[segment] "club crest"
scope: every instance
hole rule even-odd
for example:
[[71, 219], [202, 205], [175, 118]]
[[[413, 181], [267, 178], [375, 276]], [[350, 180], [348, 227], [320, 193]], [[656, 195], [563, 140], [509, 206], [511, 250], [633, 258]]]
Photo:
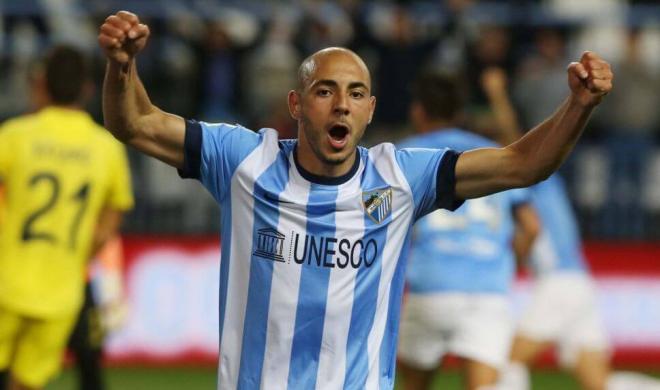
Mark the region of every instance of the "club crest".
[[365, 192], [362, 195], [364, 209], [367, 215], [376, 223], [380, 223], [391, 214], [392, 206], [392, 190], [391, 186], [386, 188]]

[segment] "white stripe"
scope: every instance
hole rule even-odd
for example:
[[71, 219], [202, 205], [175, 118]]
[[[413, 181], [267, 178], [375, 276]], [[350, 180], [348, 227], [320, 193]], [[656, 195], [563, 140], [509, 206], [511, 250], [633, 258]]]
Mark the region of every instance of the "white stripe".
[[292, 251], [292, 241], [294, 231], [304, 236], [306, 229], [306, 206], [308, 202], [310, 187], [309, 183], [299, 178], [291, 154], [290, 157], [289, 181], [285, 189], [280, 195], [280, 215], [278, 227], [278, 231], [286, 236], [283, 248], [285, 263], [274, 263], [273, 275], [269, 306], [269, 311], [265, 351], [261, 382], [261, 389], [285, 389], [287, 385], [299, 290], [301, 267], [293, 262]]
[[378, 172], [385, 181], [392, 186], [393, 194], [392, 209], [392, 222], [388, 227], [388, 235], [382, 255], [382, 265], [377, 304], [374, 321], [368, 340], [368, 353], [369, 371], [365, 389], [379, 389], [380, 348], [384, 333], [387, 318], [389, 311], [389, 300], [392, 278], [397, 265], [404, 241], [405, 235], [409, 228], [413, 217], [414, 205], [411, 190], [395, 159], [393, 146], [389, 144], [382, 144], [370, 149], [369, 158], [374, 164]]
[[254, 207], [253, 190], [255, 181], [274, 161], [279, 151], [276, 131], [269, 130], [264, 133], [264, 139], [260, 145], [252, 151], [238, 167], [231, 180], [231, 198], [232, 202], [231, 219], [231, 252], [229, 256], [226, 304], [223, 331], [220, 350], [218, 389], [233, 389], [237, 386], [243, 335], [243, 330], [247, 299], [251, 252], [251, 240], [253, 233], [253, 225]]
[[[316, 389], [343, 389], [346, 370], [346, 349], [354, 298], [355, 282], [358, 270], [350, 266], [342, 269], [336, 267], [331, 270], [327, 295], [326, 309], [316, 385]], [[337, 209], [335, 224], [337, 230], [334, 236], [339, 240], [344, 237], [353, 240], [360, 238], [364, 235], [364, 211], [359, 203], [362, 198], [360, 178], [363, 168], [362, 163], [360, 168], [353, 179], [338, 188]]]

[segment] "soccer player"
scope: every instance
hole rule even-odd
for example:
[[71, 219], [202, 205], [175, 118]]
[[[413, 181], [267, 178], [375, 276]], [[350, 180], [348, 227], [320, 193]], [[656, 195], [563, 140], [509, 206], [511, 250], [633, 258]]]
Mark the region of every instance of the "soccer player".
[[[467, 201], [464, 205], [453, 213], [440, 209], [419, 220], [413, 229], [411, 252], [406, 278], [409, 293], [404, 302], [400, 330], [399, 359], [404, 389], [429, 389], [436, 370], [445, 354], [451, 353], [461, 358], [465, 366], [466, 388], [477, 389], [497, 384], [499, 370], [507, 364], [514, 323], [508, 295], [515, 271], [515, 261], [525, 261], [539, 229], [538, 217], [530, 202], [528, 189], [515, 189]], [[462, 100], [459, 83], [445, 75], [427, 72], [417, 79], [414, 86], [410, 115], [413, 126], [419, 134], [402, 141], [399, 147], [449, 148], [459, 151], [496, 146], [493, 141], [457, 127], [462, 111]]]
[[50, 105], [33, 114], [9, 120], [0, 129], [0, 179], [6, 192], [4, 204], [5, 219], [0, 230], [0, 370], [10, 370], [10, 389], [40, 389], [58, 372], [64, 349], [82, 303], [86, 263], [108, 238], [116, 234], [124, 211], [130, 208], [133, 202], [124, 148], [95, 123], [82, 108], [86, 93], [91, 87], [86, 62], [81, 53], [71, 47], [59, 46], [49, 52], [44, 62], [43, 86], [47, 93]]
[[121, 11], [105, 19], [97, 38], [108, 59], [104, 86], [103, 107], [107, 128], [119, 139], [179, 169], [182, 176], [199, 179], [222, 206], [220, 285], [220, 348], [218, 388], [393, 388], [396, 346], [407, 250], [413, 221], [437, 208], [456, 209], [463, 200], [536, 183], [556, 170], [578, 138], [591, 112], [611, 87], [612, 74], [607, 63], [589, 51], [567, 69], [572, 92], [557, 113], [513, 145], [503, 148], [485, 148], [460, 154], [447, 149], [398, 150], [388, 143], [368, 149], [356, 146], [373, 116], [376, 104], [367, 67], [357, 54], [342, 48], [322, 49], [304, 60], [299, 69], [298, 84], [288, 95], [289, 110], [298, 127], [298, 139], [278, 141], [277, 132], [269, 128], [254, 132], [239, 125], [199, 123], [164, 112], [152, 104], [137, 74], [135, 57], [146, 45], [150, 30], [133, 13]]
[[[509, 390], [526, 390], [530, 388], [528, 368], [540, 354], [553, 344], [557, 346], [560, 364], [574, 374], [583, 389], [590, 390], [623, 390], [660, 389], [660, 382], [650, 377], [634, 373], [622, 372], [610, 372], [610, 355], [608, 339], [597, 305], [595, 290], [582, 251], [578, 225], [561, 178], [556, 174], [531, 188], [532, 200], [541, 217], [542, 231], [532, 250], [531, 263], [535, 279], [531, 301], [522, 316], [511, 349], [511, 363], [504, 372], [500, 387]], [[482, 75], [482, 83], [500, 130], [500, 142], [514, 142], [521, 137], [514, 109], [509, 99], [505, 73], [499, 69], [489, 69]]]

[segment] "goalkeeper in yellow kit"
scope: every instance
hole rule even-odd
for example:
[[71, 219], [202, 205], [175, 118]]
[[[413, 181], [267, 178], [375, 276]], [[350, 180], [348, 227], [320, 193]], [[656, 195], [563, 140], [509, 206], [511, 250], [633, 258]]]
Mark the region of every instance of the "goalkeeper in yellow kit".
[[46, 58], [43, 68], [43, 85], [49, 105], [35, 113], [10, 120], [0, 127], [0, 186], [4, 187], [4, 201], [0, 204], [3, 221], [0, 227], [0, 370], [10, 371], [10, 389], [40, 389], [58, 372], [65, 347], [83, 300], [86, 263], [108, 238], [117, 232], [124, 212], [133, 206], [127, 159], [123, 147], [82, 109], [85, 96], [91, 89], [85, 60], [79, 52], [69, 47], [60, 46], [52, 50]]

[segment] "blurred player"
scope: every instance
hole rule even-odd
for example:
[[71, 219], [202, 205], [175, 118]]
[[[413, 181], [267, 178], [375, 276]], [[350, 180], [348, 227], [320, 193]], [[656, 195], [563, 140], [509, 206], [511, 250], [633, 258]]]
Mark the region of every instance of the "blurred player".
[[[516, 257], [520, 262], [527, 258], [539, 226], [538, 218], [530, 203], [528, 189], [515, 189], [480, 198], [469, 200], [453, 214], [440, 209], [417, 221], [413, 234], [412, 249], [406, 278], [409, 291], [403, 309], [400, 332], [399, 361], [402, 370], [404, 389], [430, 389], [434, 374], [443, 357], [450, 353], [464, 359], [467, 389], [477, 389], [496, 384], [499, 370], [507, 363], [514, 326], [508, 295], [514, 274]], [[483, 147], [494, 147], [495, 143], [485, 138], [457, 127], [462, 110], [462, 101], [458, 83], [448, 77], [435, 73], [421, 75], [415, 83], [411, 108], [411, 121], [419, 135], [403, 140], [399, 147], [449, 148], [460, 151]]]
[[108, 17], [100, 28], [99, 42], [108, 59], [104, 88], [104, 112], [107, 128], [120, 139], [143, 152], [180, 169], [181, 176], [199, 179], [222, 206], [222, 257], [220, 267], [220, 353], [218, 389], [249, 388], [393, 388], [399, 313], [409, 239], [413, 221], [438, 208], [456, 209], [464, 200], [534, 183], [549, 175], [563, 160], [577, 140], [593, 108], [611, 88], [612, 75], [608, 64], [589, 51], [569, 67], [568, 80], [572, 92], [556, 115], [507, 148], [486, 148], [460, 153], [447, 149], [399, 150], [386, 143], [368, 149], [357, 146], [376, 109], [369, 71], [360, 57], [345, 48], [328, 48], [314, 53], [301, 63], [297, 85], [288, 94], [289, 109], [298, 126], [298, 139], [279, 141], [277, 132], [267, 128], [255, 133], [239, 125], [200, 123], [161, 111], [151, 102], [137, 74], [135, 57], [146, 45], [150, 30], [134, 14], [123, 11]]
[[100, 248], [90, 265], [84, 289], [84, 302], [68, 343], [68, 349], [75, 357], [79, 380], [79, 390], [101, 390], [105, 388], [105, 383], [102, 370], [103, 344], [107, 333], [116, 329], [122, 324], [125, 313], [125, 304], [123, 296], [122, 279], [123, 251], [121, 238], [117, 235], [107, 240], [104, 246]]
[[[505, 390], [526, 390], [530, 387], [527, 369], [541, 353], [552, 345], [557, 345], [560, 364], [574, 374], [582, 388], [589, 390], [634, 390], [651, 389], [660, 390], [660, 382], [648, 377], [632, 373], [610, 373], [609, 363], [610, 357], [608, 338], [597, 307], [596, 292], [583, 255], [577, 222], [560, 176], [556, 174], [532, 187], [532, 198], [541, 218], [542, 232], [534, 245], [531, 260], [535, 281], [532, 298], [521, 319], [511, 350], [511, 363], [503, 377], [501, 388]], [[515, 113], [509, 100], [504, 71], [491, 69], [483, 73], [482, 84], [500, 128], [501, 142], [514, 142], [521, 136]]]
[[50, 51], [44, 62], [43, 85], [49, 104], [38, 112], [8, 121], [0, 129], [0, 179], [6, 192], [4, 205], [5, 220], [0, 231], [0, 369], [8, 369], [10, 373], [10, 389], [40, 389], [58, 372], [66, 343], [83, 301], [83, 291], [86, 263], [105, 242], [118, 231], [123, 212], [133, 206], [129, 175], [124, 149], [82, 110], [84, 100], [91, 89], [86, 62], [82, 54], [72, 48], [61, 46]]

